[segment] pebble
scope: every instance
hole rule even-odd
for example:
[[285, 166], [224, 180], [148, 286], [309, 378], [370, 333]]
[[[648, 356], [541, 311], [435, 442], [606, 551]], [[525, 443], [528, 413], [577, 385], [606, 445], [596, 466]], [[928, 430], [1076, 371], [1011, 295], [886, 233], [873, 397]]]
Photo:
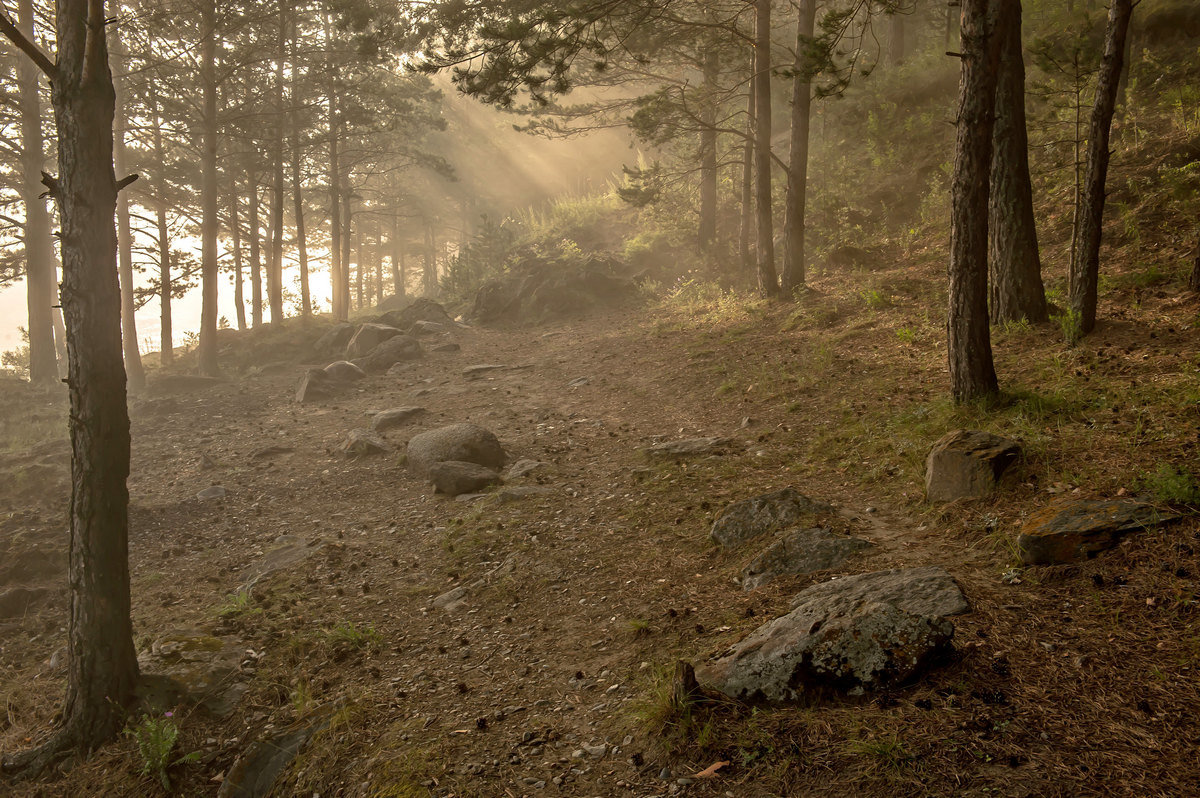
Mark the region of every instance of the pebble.
[[659, 778], [662, 780], [669, 780], [672, 778], [672, 774], [671, 770], [667, 767], [663, 767], [659, 774]]

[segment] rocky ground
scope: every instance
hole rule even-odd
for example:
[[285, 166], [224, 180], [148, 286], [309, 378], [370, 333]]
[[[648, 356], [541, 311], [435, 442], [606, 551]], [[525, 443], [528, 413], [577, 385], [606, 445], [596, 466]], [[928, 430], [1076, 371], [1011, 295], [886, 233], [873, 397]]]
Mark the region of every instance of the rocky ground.
[[[921, 482], [896, 465], [823, 461], [812, 452], [865, 391], [898, 397], [892, 379], [916, 395], [941, 390], [934, 351], [890, 371], [872, 372], [869, 337], [823, 358], [778, 309], [756, 319], [775, 345], [719, 319], [701, 329], [685, 313], [651, 322], [640, 308], [532, 329], [428, 329], [422, 357], [342, 386], [328, 399], [300, 404], [294, 394], [305, 369], [336, 359], [240, 353], [249, 366], [226, 382], [171, 381], [132, 401], [134, 460], [130, 481], [134, 627], [144, 671], [174, 676], [152, 696], [180, 730], [175, 753], [197, 752], [196, 760], [170, 768], [171, 794], [209, 795], [271, 768], [254, 755], [261, 739], [287, 752], [275, 795], [595, 796], [724, 795], [988, 795], [1175, 794], [1199, 777], [1200, 640], [1194, 591], [1200, 533], [1193, 520], [1123, 539], [1115, 550], [1081, 563], [1022, 569], [1010, 544], [1025, 516], [1071, 486], [1044, 485], [1035, 459], [1007, 477], [1001, 499], [926, 506]], [[897, 683], [801, 688], [783, 709], [716, 699], [704, 686], [705, 665], [767, 621], [789, 612], [798, 592], [839, 575], [932, 565], [947, 571], [971, 610], [936, 622], [935, 653]], [[4, 386], [27, 419], [3, 466], [8, 477], [0, 526], [0, 687], [6, 695], [0, 749], [17, 750], [49, 734], [63, 688], [63, 515], [67, 448], [52, 432], [64, 413], [59, 399]], [[712, 524], [731, 503], [788, 487], [829, 506], [812, 523], [838, 540], [859, 540], [811, 573], [741, 584], [768, 543], [718, 545], [709, 538]], [[438, 493], [406, 463], [406, 443], [418, 433], [467, 422], [494, 432], [510, 465], [528, 460], [500, 486], [457, 499]], [[162, 790], [127, 737], [52, 782], [3, 785], [15, 795], [148, 795]], [[389, 450], [350, 457], [342, 450], [352, 429], [369, 430], [377, 413], [418, 406], [378, 434]], [[820, 383], [792, 385], [786, 402], [768, 388], [781, 353], [818, 371]], [[700, 667], [703, 692], [696, 706], [673, 703], [676, 663], [681, 657]], [[700, 437], [701, 451], [655, 455], [655, 445]], [[322, 330], [296, 328], [289, 334], [310, 343]]]

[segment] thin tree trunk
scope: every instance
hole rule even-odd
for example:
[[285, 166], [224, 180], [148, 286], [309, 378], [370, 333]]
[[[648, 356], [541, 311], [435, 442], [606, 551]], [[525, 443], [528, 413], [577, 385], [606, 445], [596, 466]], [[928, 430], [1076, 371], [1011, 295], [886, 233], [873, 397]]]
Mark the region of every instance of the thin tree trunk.
[[[49, 215], [42, 195], [41, 174], [45, 166], [45, 151], [41, 126], [41, 100], [39, 92], [40, 72], [33, 63], [23, 57], [18, 64], [19, 95], [22, 136], [22, 177], [21, 192], [25, 218], [23, 233], [24, 243], [30, 363], [29, 372], [30, 381], [35, 384], [52, 385], [59, 379], [52, 308], [56, 302], [54, 254]], [[34, 41], [34, 14], [32, 0], [20, 0], [18, 26], [30, 41]]]
[[341, 203], [342, 185], [339, 149], [340, 123], [337, 102], [339, 89], [336, 70], [333, 64], [331, 23], [327, 15], [324, 20], [324, 41], [329, 54], [326, 66], [330, 82], [326, 88], [327, 98], [327, 119], [329, 134], [329, 152], [328, 175], [330, 195], [330, 258], [332, 301], [332, 311], [336, 320], [348, 319], [349, 307], [348, 285], [346, 272], [347, 266], [343, 257], [342, 241], [343, 237]]
[[[128, 195], [120, 191], [117, 202], [118, 267], [122, 298], [122, 329], [124, 357], [129, 388], [136, 393], [145, 387], [145, 374], [141, 360], [137, 337], [132, 254], [132, 236]], [[114, 24], [111, 28], [112, 42], [110, 58], [115, 94], [114, 151], [113, 158], [115, 171], [122, 179], [128, 172], [126, 157], [125, 135], [127, 126], [124, 83], [126, 79], [124, 61], [124, 50], [119, 26]], [[118, 0], [112, 4], [115, 16], [121, 16], [121, 4]]]
[[718, 135], [716, 130], [718, 107], [715, 95], [719, 68], [719, 56], [715, 44], [711, 44], [704, 57], [703, 67], [705, 98], [702, 110], [702, 127], [700, 133], [699, 155], [700, 165], [700, 200], [698, 234], [699, 247], [703, 251], [710, 251], [716, 241], [717, 231], [718, 171], [717, 142]]
[[765, 296], [776, 296], [780, 291], [774, 262], [773, 217], [771, 182], [771, 144], [772, 122], [771, 93], [771, 0], [755, 0], [756, 17], [755, 32], [755, 67], [754, 90], [756, 97], [755, 136], [755, 195], [757, 243], [757, 271], [760, 292]]
[[1029, 168], [1025, 105], [1025, 80], [1021, 40], [1021, 8], [1017, 3], [1014, 12], [1001, 16], [1002, 29], [996, 32], [1000, 42], [1000, 59], [996, 90], [996, 105], [989, 207], [990, 245], [990, 319], [995, 324], [1025, 319], [1035, 323], [1045, 322], [1048, 317], [1040, 261]]
[[905, 19], [907, 15], [902, 13], [894, 13], [889, 17], [888, 32], [888, 63], [892, 66], [898, 66], [902, 64], [906, 55]]
[[996, 28], [997, 7], [1010, 6], [1010, 0], [963, 0], [961, 21], [962, 43], [960, 94], [952, 184], [951, 257], [949, 269], [948, 356], [953, 398], [960, 402], [983, 397], [998, 392], [990, 341], [987, 304], [988, 201], [999, 43]]
[[424, 296], [431, 297], [436, 296], [437, 277], [435, 244], [432, 222], [426, 220], [425, 232], [424, 277]]
[[[293, 208], [301, 297], [301, 316], [308, 319], [312, 314], [312, 306], [308, 267], [308, 260], [303, 193], [303, 182], [302, 163], [303, 157], [302, 132], [296, 108], [297, 103], [294, 101], [289, 104], [289, 124], [291, 136], [290, 148], [293, 195]], [[297, 55], [298, 21], [293, 15], [290, 33], [290, 59], [293, 71], [292, 78], [294, 83], [297, 79], [298, 59]]]
[[1193, 265], [1188, 282], [1189, 289], [1194, 292], [1200, 292], [1200, 234], [1198, 237]]
[[377, 218], [374, 225], [374, 235], [372, 239], [372, 261], [374, 268], [375, 279], [374, 286], [375, 291], [374, 304], [378, 307], [383, 301], [384, 295], [382, 224]]
[[1132, 0], [1111, 0], [1105, 39], [1105, 48], [1097, 81], [1096, 97], [1090, 121], [1083, 197], [1070, 273], [1070, 302], [1073, 321], [1071, 332], [1074, 339], [1088, 334], [1094, 329], [1097, 311], [1099, 254], [1101, 241], [1106, 179], [1110, 155], [1109, 146], [1112, 120], [1124, 53], [1124, 46], [1133, 6]]
[[238, 187], [236, 179], [231, 183], [229, 217], [234, 263], [234, 295], [236, 319], [239, 331], [247, 329], [244, 301], [243, 259]]
[[751, 77], [748, 88], [746, 136], [743, 148], [743, 154], [741, 190], [741, 212], [739, 238], [739, 248], [740, 260], [746, 273], [750, 275], [754, 270], [754, 261], [751, 244], [754, 220], [753, 211], [754, 163], [754, 128], [756, 112], [756, 95], [754, 87], [754, 62], [752, 57], [751, 62]]
[[275, 71], [272, 91], [275, 114], [273, 139], [270, 259], [268, 270], [268, 290], [272, 324], [280, 324], [284, 319], [282, 283], [284, 209], [284, 150], [286, 120], [283, 95], [284, 65], [287, 55], [287, 3], [281, 0], [278, 5], [277, 35], [275, 59]]
[[355, 282], [357, 309], [361, 310], [365, 307], [364, 300], [364, 276], [367, 266], [364, 256], [364, 246], [363, 225], [361, 221], [355, 230], [354, 242], [355, 258]]
[[390, 256], [393, 284], [393, 296], [403, 297], [405, 293], [403, 269], [400, 239], [400, 224], [398, 214], [392, 216], [392, 221], [390, 241], [391, 257]]
[[263, 301], [261, 235], [259, 204], [259, 195], [256, 173], [250, 172], [249, 179], [248, 230], [250, 251], [251, 303], [251, 324], [255, 329], [263, 324]]
[[342, 223], [342, 251], [341, 255], [342, 271], [342, 294], [346, 307], [348, 318], [351, 299], [351, 287], [350, 278], [352, 237], [354, 232], [353, 219], [352, 196], [348, 193], [343, 197], [342, 208], [343, 212]]
[[152, 125], [153, 162], [155, 167], [154, 190], [159, 265], [160, 331], [160, 364], [165, 366], [173, 361], [172, 306], [172, 284], [170, 246], [170, 232], [167, 220], [168, 200], [166, 190], [166, 158], [162, 134], [162, 120], [158, 95], [155, 85], [151, 80], [148, 95]]
[[811, 74], [812, 66], [810, 54], [815, 30], [816, 0], [801, 0], [800, 6], [793, 82], [790, 151], [784, 233], [784, 257], [782, 283], [784, 293], [790, 295], [805, 284], [806, 276], [805, 252], [806, 200], [811, 112]]
[[57, 53], [51, 84], [58, 138], [58, 180], [51, 190], [59, 204], [64, 273], [62, 298], [67, 330], [72, 478], [70, 517], [69, 579], [71, 592], [67, 652], [68, 687], [59, 730], [45, 746], [5, 762], [6, 769], [39, 770], [70, 749], [86, 753], [117, 735], [125, 721], [125, 710], [134, 697], [138, 674], [130, 617], [127, 510], [130, 442], [120, 324], [121, 300], [118, 281], [114, 217], [118, 189], [112, 165], [114, 101], [105, 37], [105, 10], [103, 0], [57, 0]]
[[201, 284], [202, 302], [198, 352], [198, 367], [201, 374], [215, 376], [219, 371], [217, 357], [217, 282], [218, 278], [217, 241], [219, 232], [217, 156], [218, 144], [216, 53], [217, 45], [217, 17], [215, 0], [204, 0], [201, 7], [201, 51], [200, 80], [202, 89], [201, 228]]

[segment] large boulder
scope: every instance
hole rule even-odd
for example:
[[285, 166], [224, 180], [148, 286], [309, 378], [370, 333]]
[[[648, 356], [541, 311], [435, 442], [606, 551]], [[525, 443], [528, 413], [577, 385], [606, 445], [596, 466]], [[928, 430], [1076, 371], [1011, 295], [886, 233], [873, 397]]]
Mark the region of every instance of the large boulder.
[[295, 393], [295, 401], [302, 404], [326, 400], [334, 397], [343, 389], [346, 383], [333, 377], [323, 369], [309, 369], [298, 381]]
[[539, 321], [554, 317], [577, 315], [596, 307], [616, 304], [636, 294], [636, 286], [633, 281], [619, 274], [623, 264], [593, 256], [583, 263], [529, 258], [519, 264], [506, 276], [485, 282], [477, 292], [470, 318], [483, 323], [502, 321]]
[[796, 597], [791, 612], [767, 623], [696, 671], [699, 681], [737, 700], [776, 702], [798, 701], [811, 689], [834, 688], [857, 694], [912, 680], [950, 649], [955, 627], [946, 617], [969, 611], [969, 606], [954, 580], [941, 568], [930, 567], [877, 572], [829, 581], [807, 589]]
[[471, 462], [449, 460], [435, 463], [429, 466], [428, 475], [435, 487], [436, 492], [454, 496], [478, 492], [501, 482], [501, 476], [493, 469]]
[[449, 330], [455, 324], [442, 305], [433, 300], [423, 297], [415, 300], [406, 307], [386, 313], [381, 317], [381, 322], [403, 330], [409, 330], [419, 322], [427, 322], [441, 325]]
[[384, 341], [363, 357], [354, 362], [368, 373], [381, 373], [387, 371], [397, 363], [421, 359], [424, 355], [423, 349], [416, 339], [406, 335], [397, 335]]
[[351, 362], [342, 360], [328, 364], [323, 370], [327, 374], [334, 379], [343, 382], [353, 382], [366, 377], [366, 373], [360, 368]]
[[353, 336], [356, 328], [353, 324], [344, 322], [335, 325], [327, 331], [314, 343], [313, 348], [318, 354], [330, 354], [343, 352]]
[[741, 581], [744, 590], [752, 590], [780, 576], [791, 574], [807, 574], [839, 567], [857, 552], [869, 547], [870, 543], [862, 539], [838, 535], [826, 529], [814, 528], [793, 530], [784, 534], [742, 570]]
[[492, 432], [471, 423], [459, 423], [418, 434], [409, 441], [407, 449], [407, 464], [410, 471], [420, 477], [427, 478], [434, 463], [450, 461], [463, 461], [495, 469], [501, 468], [505, 461], [505, 454], [497, 438]]
[[960, 429], [946, 434], [933, 445], [926, 461], [926, 496], [929, 501], [947, 502], [962, 498], [986, 498], [992, 494], [1001, 475], [1021, 455], [1020, 445], [1015, 441], [980, 431]]
[[1077, 500], [1065, 499], [1050, 504], [1027, 519], [1018, 537], [1017, 545], [1022, 561], [1026, 564], [1061, 564], [1088, 558], [1115, 546], [1125, 535], [1151, 528], [1176, 519], [1176, 514], [1165, 512], [1150, 504], [1128, 499], [1106, 500]]
[[347, 345], [345, 354], [347, 359], [354, 359], [363, 357], [374, 350], [382, 343], [392, 338], [403, 334], [402, 330], [392, 326], [381, 324], [367, 323], [359, 326]]
[[798, 526], [819, 516], [832, 514], [837, 511], [831, 505], [811, 499], [790, 487], [731, 504], [713, 523], [710, 534], [713, 541], [722, 546], [731, 547], [762, 535]]

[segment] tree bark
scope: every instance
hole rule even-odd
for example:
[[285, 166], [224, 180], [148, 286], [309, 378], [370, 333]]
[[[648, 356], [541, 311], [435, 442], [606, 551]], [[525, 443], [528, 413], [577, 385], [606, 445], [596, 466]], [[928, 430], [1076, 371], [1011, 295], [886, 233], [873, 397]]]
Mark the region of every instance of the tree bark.
[[340, 124], [337, 100], [339, 89], [336, 70], [333, 63], [331, 22], [326, 14], [324, 21], [324, 39], [329, 56], [326, 64], [329, 82], [326, 89], [329, 148], [328, 176], [330, 196], [330, 260], [332, 299], [332, 312], [336, 320], [347, 320], [349, 311], [348, 278], [342, 244], [343, 235], [341, 202], [342, 186], [339, 146]]
[[374, 303], [377, 307], [383, 301], [384, 293], [382, 230], [382, 223], [376, 218], [373, 228], [373, 235], [371, 244], [372, 262], [374, 269]]
[[[302, 162], [303, 158], [302, 133], [295, 102], [291, 102], [289, 109], [289, 116], [292, 183], [293, 187], [293, 208], [301, 297], [301, 316], [308, 319], [312, 314], [312, 305], [308, 266], [308, 260], [303, 193], [303, 183]], [[291, 25], [290, 48], [290, 59], [293, 66], [293, 82], [297, 79], [294, 73], [298, 66], [297, 50], [298, 22], [294, 16]]]
[[1070, 274], [1070, 303], [1073, 320], [1071, 337], [1077, 339], [1090, 333], [1095, 328], [1098, 294], [1098, 275], [1106, 180], [1110, 155], [1109, 146], [1112, 120], [1124, 54], [1124, 46], [1132, 11], [1132, 0], [1111, 0], [1105, 39], [1105, 47], [1097, 80], [1096, 96], [1090, 120], [1082, 204], [1077, 227]]
[[[57, 301], [54, 255], [50, 218], [46, 208], [40, 174], [45, 166], [45, 152], [41, 123], [40, 72], [30, 60], [22, 58], [18, 64], [19, 95], [22, 138], [22, 173], [21, 194], [25, 217], [23, 230], [24, 244], [30, 364], [28, 377], [33, 384], [53, 385], [59, 378], [52, 307]], [[20, 0], [18, 26], [30, 41], [35, 41], [33, 0]]]
[[1002, 28], [998, 31], [1000, 58], [996, 89], [996, 104], [989, 206], [990, 246], [990, 319], [995, 324], [1025, 319], [1035, 323], [1045, 322], [1048, 317], [1041, 268], [1029, 168], [1025, 104], [1025, 79], [1021, 39], [1021, 15], [1019, 3], [1014, 10], [1001, 17]]
[[364, 256], [364, 246], [363, 225], [360, 221], [355, 230], [354, 240], [355, 260], [355, 284], [357, 308], [360, 310], [364, 308], [364, 279], [367, 266]]
[[902, 13], [894, 13], [889, 17], [888, 32], [888, 63], [892, 66], [898, 66], [903, 64], [906, 54], [905, 20], [907, 15]]
[[812, 66], [810, 54], [815, 30], [816, 0], [801, 0], [799, 15], [793, 84], [789, 164], [784, 233], [784, 251], [782, 285], [785, 294], [790, 295], [805, 284], [806, 276], [805, 252], [806, 212], [806, 197], [811, 111], [811, 74]]
[[705, 97], [702, 114], [699, 149], [700, 171], [700, 201], [698, 231], [698, 243], [701, 251], [710, 251], [715, 243], [717, 234], [718, 168], [717, 145], [717, 125], [718, 105], [713, 95], [717, 90], [716, 82], [718, 78], [719, 58], [715, 45], [710, 45], [704, 56], [703, 66]]
[[428, 297], [436, 297], [437, 285], [436, 248], [432, 221], [427, 220], [425, 224], [425, 233], [424, 278], [424, 295]]
[[771, 144], [772, 122], [771, 93], [771, 0], [755, 0], [756, 19], [755, 30], [755, 66], [754, 91], [756, 98], [755, 133], [755, 189], [757, 268], [760, 293], [769, 297], [779, 294], [779, 286], [774, 262], [773, 217], [771, 183]]
[[217, 17], [215, 0], [204, 0], [201, 4], [201, 47], [200, 80], [202, 89], [201, 226], [201, 286], [202, 302], [198, 352], [198, 367], [201, 374], [215, 377], [219, 372], [217, 357], [217, 282], [218, 278], [217, 245], [219, 222], [217, 209], [218, 191], [217, 157], [218, 143], [216, 54], [217, 44]]
[[40, 769], [70, 750], [88, 752], [114, 737], [123, 726], [125, 710], [134, 697], [138, 674], [130, 617], [127, 511], [130, 440], [120, 322], [121, 307], [114, 222], [118, 190], [113, 165], [114, 92], [108, 68], [104, 0], [56, 0], [57, 61], [51, 82], [58, 141], [58, 178], [52, 189], [60, 208], [63, 270], [62, 301], [67, 330], [72, 476], [69, 565], [68, 684], [61, 725], [55, 736], [40, 748], [6, 761], [5, 769]]
[[346, 309], [346, 317], [348, 318], [351, 300], [351, 292], [350, 273], [352, 237], [354, 232], [353, 219], [352, 195], [348, 193], [343, 196], [342, 204], [341, 259], [342, 268], [341, 273], [342, 284], [341, 289]]
[[[120, 191], [117, 202], [118, 267], [122, 298], [122, 325], [123, 347], [128, 385], [135, 393], [145, 387], [145, 374], [141, 360], [137, 336], [135, 291], [132, 258], [132, 238], [128, 194]], [[128, 173], [125, 140], [127, 121], [124, 85], [125, 79], [124, 52], [119, 25], [113, 25], [110, 58], [115, 94], [114, 149], [113, 157], [114, 169], [121, 179]], [[121, 2], [113, 2], [114, 16], [121, 17]]]
[[957, 119], [956, 147], [952, 181], [951, 258], [949, 267], [948, 354], [952, 394], [957, 402], [978, 399], [999, 391], [990, 344], [987, 301], [988, 196], [995, 108], [996, 75], [999, 55], [999, 38], [996, 34], [997, 14], [1012, 0], [963, 0], [961, 16], [962, 45], [959, 112]]
[[400, 240], [400, 224], [399, 215], [395, 214], [392, 218], [391, 234], [390, 239], [392, 277], [393, 281], [393, 295], [400, 297], [405, 296], [405, 279]]
[[1192, 270], [1189, 277], [1188, 284], [1191, 291], [1196, 292], [1200, 292], [1200, 234], [1198, 237]]

